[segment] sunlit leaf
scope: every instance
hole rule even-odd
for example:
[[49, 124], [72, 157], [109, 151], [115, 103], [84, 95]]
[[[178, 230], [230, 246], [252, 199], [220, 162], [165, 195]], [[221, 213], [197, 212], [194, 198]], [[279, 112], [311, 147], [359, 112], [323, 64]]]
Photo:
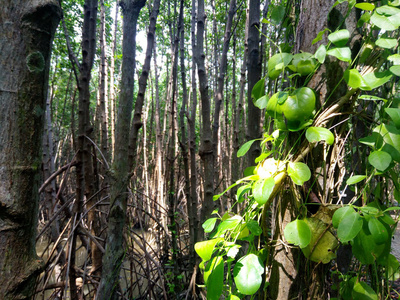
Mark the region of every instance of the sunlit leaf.
[[224, 232], [229, 231], [235, 229], [240, 223], [242, 219], [239, 215], [235, 215], [235, 216], [229, 218], [225, 220], [218, 225], [218, 233], [221, 234], [226, 233]]
[[284, 230], [284, 235], [286, 240], [290, 243], [298, 246], [301, 248], [307, 247], [311, 240], [311, 231], [309, 227], [306, 222], [302, 220], [297, 219], [287, 224]]
[[363, 78], [365, 82], [366, 86], [359, 87], [363, 90], [371, 90], [376, 88], [388, 82], [392, 77], [393, 76], [389, 70], [387, 70], [383, 72], [374, 72], [366, 74]]
[[323, 29], [325, 30], [320, 31], [317, 35], [317, 37], [313, 39], [312, 44], [313, 45], [319, 41], [321, 41], [323, 36], [326, 33], [324, 32], [331, 31], [327, 28]]
[[394, 54], [392, 55], [391, 55], [386, 59], [390, 61], [395, 65], [400, 65], [400, 54]]
[[219, 219], [217, 218], [210, 218], [206, 220], [202, 225], [203, 228], [206, 233], [210, 232], [214, 229], [216, 222]]
[[259, 98], [255, 101], [254, 100], [254, 105], [260, 109], [264, 109], [267, 105], [268, 101], [268, 97], [269, 96], [265, 95]]
[[303, 185], [304, 182], [308, 181], [311, 177], [311, 172], [308, 166], [305, 164], [301, 162], [289, 162], [287, 171], [289, 176], [290, 176], [294, 183], [298, 185]]
[[346, 82], [350, 87], [354, 88], [358, 88], [366, 85], [364, 78], [361, 75], [357, 69], [349, 69], [351, 70], [346, 70], [344, 74], [344, 78]]
[[346, 206], [336, 210], [332, 218], [332, 225], [336, 228], [338, 228], [337, 232], [338, 236], [342, 243], [348, 242], [354, 238], [358, 234], [362, 227], [363, 221], [359, 214], [350, 206]]
[[397, 41], [396, 39], [388, 38], [379, 38], [376, 42], [375, 41], [376, 45], [382, 48], [389, 49], [393, 48], [397, 46]]
[[324, 140], [325, 140], [327, 144], [332, 145], [334, 141], [334, 137], [333, 133], [329, 130], [325, 128], [321, 127], [309, 127], [306, 131], [306, 136], [307, 140], [311, 143], [318, 142]]
[[343, 29], [336, 31], [328, 35], [328, 38], [334, 45], [338, 47], [342, 47], [345, 46], [350, 36], [350, 34], [348, 30], [346, 29]]
[[361, 3], [357, 3], [355, 6], [355, 7], [360, 9], [363, 10], [371, 11], [375, 9], [375, 5], [372, 3], [363, 2]]
[[379, 151], [374, 151], [369, 155], [368, 160], [371, 165], [375, 168], [380, 171], [385, 171], [389, 166], [392, 161], [392, 159], [391, 155], [384, 151], [378, 150]]
[[351, 177], [346, 181], [347, 186], [348, 185], [352, 185], [357, 183], [363, 180], [368, 176], [364, 175], [355, 175]]
[[253, 188], [253, 196], [257, 203], [261, 205], [265, 204], [268, 200], [272, 192], [275, 185], [275, 181], [274, 181], [273, 177], [271, 177], [264, 179], [260, 179], [254, 183]]
[[233, 271], [234, 280], [237, 288], [239, 292], [245, 295], [252, 295], [256, 293], [260, 287], [262, 282], [262, 275], [264, 272], [264, 267], [260, 259], [254, 254], [249, 254], [239, 259], [235, 265]]
[[256, 140], [251, 140], [247, 142], [241, 146], [237, 153], [237, 157], [241, 157], [245, 155], [248, 151], [252, 145]]
[[217, 238], [215, 239], [198, 242], [196, 243], [194, 247], [196, 252], [204, 262], [210, 260], [215, 246], [217, 243], [223, 240], [222, 238]]
[[321, 44], [317, 50], [314, 55], [316, 59], [317, 59], [319, 63], [323, 64], [325, 62], [326, 54], [326, 49], [325, 45]]
[[327, 54], [335, 57], [342, 61], [349, 62], [351, 62], [351, 52], [350, 48], [346, 47], [342, 47], [344, 48], [334, 48], [327, 51]]
[[[269, 59], [268, 64], [268, 75], [271, 80], [278, 78], [281, 73], [284, 69], [289, 64], [292, 59], [293, 55], [289, 53], [279, 53], [274, 55]], [[277, 66], [282, 66], [278, 69]]]
[[207, 264], [204, 275], [204, 280], [206, 284], [207, 292], [207, 300], [219, 300], [223, 290], [224, 270], [224, 262], [222, 256], [218, 256], [213, 258], [213, 260]]
[[364, 282], [357, 282], [354, 286], [352, 294], [353, 300], [378, 300], [378, 297], [374, 290]]
[[258, 81], [258, 82], [254, 84], [251, 94], [253, 101], [253, 103], [265, 95], [265, 78], [263, 78]]
[[359, 96], [359, 99], [365, 100], [378, 101], [382, 101], [386, 103], [388, 100], [386, 99], [371, 95], [363, 95]]

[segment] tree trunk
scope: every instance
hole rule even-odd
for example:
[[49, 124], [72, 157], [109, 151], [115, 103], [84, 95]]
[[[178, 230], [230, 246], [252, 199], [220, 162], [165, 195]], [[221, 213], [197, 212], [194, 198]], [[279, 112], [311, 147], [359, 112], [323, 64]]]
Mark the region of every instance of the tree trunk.
[[131, 70], [135, 67], [136, 29], [137, 22], [141, 8], [145, 5], [145, 0], [126, 0], [119, 2], [122, 8], [123, 18], [123, 49], [122, 76], [119, 107], [116, 126], [115, 159], [113, 163], [113, 176], [111, 179], [111, 194], [106, 245], [106, 250], [103, 260], [103, 271], [96, 299], [102, 300], [117, 299], [120, 271], [125, 252], [123, 245], [123, 231], [125, 224], [127, 204], [127, 190], [130, 170], [127, 160], [129, 153], [129, 136], [132, 106], [133, 106], [133, 88], [134, 74]]
[[2, 299], [28, 299], [33, 295], [36, 279], [42, 269], [42, 262], [37, 259], [35, 247], [36, 230], [38, 214], [38, 184], [41, 159], [41, 149], [45, 107], [49, 74], [51, 47], [56, 28], [61, 17], [61, 12], [57, 1], [52, 0], [34, 1], [13, 1], [2, 1], [2, 8], [0, 12], [0, 63], [2, 70], [0, 77], [0, 144], [0, 212], [0, 292]]
[[[247, 101], [248, 115], [246, 131], [247, 140], [253, 140], [261, 137], [261, 129], [260, 125], [261, 115], [261, 110], [254, 105], [251, 94], [254, 86], [261, 78], [261, 65], [259, 48], [260, 40], [259, 34], [260, 22], [260, 0], [251, 0], [249, 5], [248, 24], [248, 80]], [[248, 152], [247, 159], [248, 157], [248, 166], [252, 166], [255, 164], [255, 160], [260, 154], [260, 148], [259, 143], [255, 142]]]

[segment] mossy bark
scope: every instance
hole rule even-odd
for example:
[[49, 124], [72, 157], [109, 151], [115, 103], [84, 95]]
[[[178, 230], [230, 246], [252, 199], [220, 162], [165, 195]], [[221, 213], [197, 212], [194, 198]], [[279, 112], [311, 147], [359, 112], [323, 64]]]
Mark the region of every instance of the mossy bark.
[[36, 229], [38, 214], [38, 194], [39, 174], [41, 163], [41, 145], [43, 132], [52, 40], [61, 16], [60, 8], [57, 0], [43, 0], [25, 1], [7, 0], [2, 2], [0, 13], [0, 64], [1, 68], [0, 79], [0, 195], [0, 294], [2, 299], [28, 299], [33, 295], [36, 278], [41, 271], [42, 263], [37, 257], [35, 247]]

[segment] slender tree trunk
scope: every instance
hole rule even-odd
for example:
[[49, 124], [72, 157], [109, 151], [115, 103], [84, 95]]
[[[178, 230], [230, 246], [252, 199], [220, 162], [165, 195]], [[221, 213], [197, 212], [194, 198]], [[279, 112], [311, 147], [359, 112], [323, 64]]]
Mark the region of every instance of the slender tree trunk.
[[145, 61], [142, 70], [139, 80], [139, 89], [135, 104], [135, 108], [133, 118], [130, 135], [130, 151], [129, 164], [131, 168], [134, 168], [133, 165], [136, 160], [138, 134], [140, 129], [143, 125], [142, 120], [142, 110], [144, 102], [144, 98], [147, 85], [147, 82], [150, 71], [151, 59], [152, 55], [155, 36], [155, 31], [157, 18], [159, 11], [160, 4], [160, 0], [155, 0], [153, 4], [153, 8], [152, 12], [150, 16], [150, 20], [148, 32], [147, 37], [147, 45]]
[[42, 269], [42, 262], [37, 259], [35, 246], [36, 230], [38, 215], [38, 184], [41, 159], [41, 149], [45, 106], [47, 92], [52, 41], [61, 16], [60, 8], [57, 1], [13, 1], [2, 1], [2, 7], [0, 13], [0, 64], [2, 69], [0, 77], [0, 145], [0, 292], [2, 299], [30, 299], [34, 291], [36, 279]]
[[204, 221], [211, 213], [214, 208], [213, 198], [214, 192], [214, 156], [211, 125], [211, 108], [209, 96], [209, 87], [205, 65], [204, 42], [205, 19], [206, 19], [204, 4], [204, 0], [198, 0], [197, 40], [196, 48], [197, 52], [197, 60], [199, 84], [199, 89], [201, 97], [202, 113], [203, 122], [202, 125], [201, 148], [199, 153], [203, 163], [204, 171], [204, 198], [201, 213], [201, 221]]
[[[260, 26], [260, 0], [251, 0], [249, 4], [248, 25], [248, 79], [247, 102], [248, 114], [246, 134], [248, 140], [256, 139], [261, 137], [261, 129], [260, 125], [261, 115], [261, 110], [254, 105], [251, 94], [254, 86], [261, 78], [261, 66], [259, 50], [260, 38], [259, 30]], [[250, 166], [254, 165], [256, 159], [260, 154], [260, 150], [259, 143], [254, 143], [248, 152], [248, 165]]]
[[133, 88], [134, 74], [131, 69], [135, 66], [136, 28], [137, 22], [141, 8], [145, 5], [145, 0], [126, 0], [120, 2], [124, 19], [123, 20], [123, 52], [121, 88], [119, 100], [120, 100], [116, 128], [115, 159], [113, 163], [113, 178], [111, 178], [111, 194], [106, 246], [106, 250], [103, 260], [103, 271], [96, 299], [102, 300], [117, 299], [119, 275], [125, 252], [123, 245], [123, 231], [125, 223], [127, 204], [127, 190], [129, 178], [128, 174], [130, 171], [127, 161], [129, 153], [128, 144], [133, 102]]

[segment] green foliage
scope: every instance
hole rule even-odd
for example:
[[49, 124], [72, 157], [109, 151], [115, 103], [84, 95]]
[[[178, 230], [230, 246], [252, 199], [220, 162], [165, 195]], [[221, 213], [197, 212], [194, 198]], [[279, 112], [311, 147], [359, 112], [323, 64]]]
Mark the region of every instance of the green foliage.
[[[393, 190], [394, 199], [400, 201], [400, 186], [398, 172], [400, 160], [400, 109], [398, 97], [394, 87], [387, 88], [400, 73], [400, 55], [391, 52], [397, 47], [397, 41], [389, 31], [397, 30], [400, 26], [400, 2], [395, 4], [386, 2], [379, 6], [374, 3], [348, 1], [349, 10], [355, 7], [364, 11], [357, 24], [365, 35], [365, 41], [358, 55], [354, 56], [348, 44], [351, 34], [346, 28], [332, 31], [325, 29], [313, 40], [313, 44], [320, 42], [326, 33], [330, 43], [320, 45], [315, 53], [291, 53], [283, 51], [283, 47], [268, 60], [268, 74], [256, 84], [252, 91], [253, 103], [261, 109], [265, 109], [269, 123], [265, 128], [274, 130], [272, 134], [265, 134], [261, 143], [262, 153], [256, 160], [257, 166], [232, 186], [239, 185], [236, 196], [243, 210], [238, 213], [229, 212], [227, 217], [211, 218], [203, 225], [212, 242], [205, 252], [201, 243], [197, 251], [205, 264], [216, 257], [221, 257], [226, 265], [223, 294], [236, 298], [255, 294], [269, 283], [262, 282], [266, 253], [271, 249], [268, 241], [272, 243], [265, 219], [273, 199], [279, 192], [292, 193], [297, 207], [291, 211], [295, 220], [287, 224], [284, 230], [284, 242], [300, 248], [308, 262], [328, 264], [334, 259], [340, 244], [349, 245], [356, 260], [351, 274], [342, 274], [338, 271], [340, 295], [345, 299], [384, 299], [385, 292], [379, 286], [382, 278], [388, 279], [398, 278], [400, 264], [390, 252], [392, 235], [398, 219], [393, 219], [389, 212], [399, 210], [398, 206], [391, 206], [388, 194]], [[341, 163], [344, 176], [339, 177], [338, 182], [327, 182], [325, 173], [332, 170], [316, 170], [305, 157], [317, 143], [322, 143], [327, 152], [343, 147], [353, 152], [353, 144], [334, 138], [340, 136], [334, 123], [330, 129], [324, 127], [335, 117], [344, 114], [357, 114], [355, 107], [368, 100], [376, 109], [373, 124], [366, 135], [357, 139], [366, 149], [355, 149], [362, 153], [361, 174], [354, 174], [347, 158], [341, 158], [331, 164]], [[331, 106], [323, 102], [328, 99], [318, 99], [314, 90], [307, 86], [311, 78], [326, 59], [326, 54], [341, 61], [347, 68], [341, 78], [333, 78], [336, 83], [346, 83], [352, 97], [343, 96]], [[318, 212], [312, 215], [307, 209], [312, 192], [304, 192], [310, 185], [321, 184], [322, 197], [337, 188], [345, 190], [349, 185], [355, 194], [348, 204], [341, 203], [341, 199], [330, 199], [326, 196], [331, 202], [318, 204]], [[342, 105], [345, 100], [348, 111], [336, 111], [330, 114], [322, 121], [317, 119], [335, 105]], [[244, 143], [237, 153], [238, 157], [244, 156], [255, 140]], [[377, 61], [371, 61], [373, 53], [380, 53], [381, 63], [375, 68], [369, 66]], [[283, 18], [283, 10], [278, 6], [273, 14], [276, 22]], [[237, 252], [239, 247], [238, 240], [248, 243], [245, 254]], [[275, 84], [269, 95], [265, 90], [267, 80]], [[370, 285], [365, 282], [362, 272], [367, 271], [367, 277], [375, 282]], [[381, 33], [376, 35], [369, 30], [370, 26]], [[230, 268], [234, 262], [233, 274]], [[335, 5], [346, 1], [337, 1]], [[371, 266], [371, 272], [365, 266]]]

